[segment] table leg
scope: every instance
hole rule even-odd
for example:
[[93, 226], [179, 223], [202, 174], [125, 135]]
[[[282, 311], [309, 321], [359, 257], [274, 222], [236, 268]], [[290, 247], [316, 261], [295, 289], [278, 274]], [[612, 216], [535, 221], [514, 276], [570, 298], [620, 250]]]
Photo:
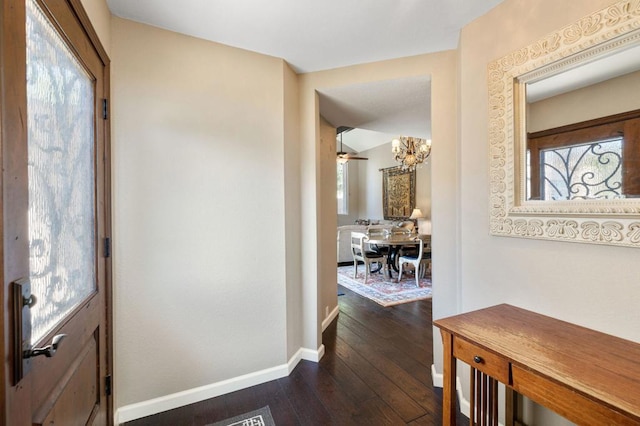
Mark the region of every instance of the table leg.
[[392, 269], [394, 269], [397, 273], [397, 269], [393, 264], [395, 258], [394, 255], [393, 246], [389, 245], [388, 247], [387, 258], [387, 263], [386, 267], [388, 275], [388, 279], [391, 281], [393, 277], [392, 273]]
[[401, 246], [395, 246], [390, 246], [390, 248], [389, 261], [394, 271], [397, 273], [399, 272], [397, 261]]
[[[382, 262], [378, 262], [378, 266], [377, 269], [371, 271], [372, 274], [375, 273], [382, 271], [384, 274], [384, 270], [385, 266]], [[372, 244], [370, 248], [374, 251], [379, 252], [378, 247], [376, 244]], [[389, 264], [389, 260], [387, 260], [387, 264]]]
[[449, 333], [441, 329], [443, 344], [443, 424], [445, 426], [456, 426], [456, 413], [457, 409], [456, 402], [456, 360], [453, 356], [453, 336]]

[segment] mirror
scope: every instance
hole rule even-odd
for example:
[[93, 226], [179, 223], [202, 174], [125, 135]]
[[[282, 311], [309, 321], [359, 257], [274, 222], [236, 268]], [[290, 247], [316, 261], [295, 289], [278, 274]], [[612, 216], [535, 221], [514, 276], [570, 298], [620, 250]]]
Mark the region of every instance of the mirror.
[[631, 44], [603, 54], [575, 66], [567, 65], [567, 69], [548, 76], [543, 76], [535, 81], [527, 81], [527, 75], [517, 78], [525, 87], [526, 158], [526, 200], [542, 200], [547, 201], [570, 200], [610, 199], [640, 197], [640, 95], [640, 46]]
[[618, 2], [548, 36], [491, 63], [488, 70], [490, 166], [490, 233], [496, 235], [640, 247], [640, 95], [640, 3], [629, 0]]

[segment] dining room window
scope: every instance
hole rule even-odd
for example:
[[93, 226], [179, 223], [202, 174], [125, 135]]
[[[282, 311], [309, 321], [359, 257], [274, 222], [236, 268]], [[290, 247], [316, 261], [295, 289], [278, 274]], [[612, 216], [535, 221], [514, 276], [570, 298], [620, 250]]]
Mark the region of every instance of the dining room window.
[[347, 215], [348, 213], [349, 196], [348, 185], [348, 161], [343, 163], [337, 163], [337, 213], [340, 215]]

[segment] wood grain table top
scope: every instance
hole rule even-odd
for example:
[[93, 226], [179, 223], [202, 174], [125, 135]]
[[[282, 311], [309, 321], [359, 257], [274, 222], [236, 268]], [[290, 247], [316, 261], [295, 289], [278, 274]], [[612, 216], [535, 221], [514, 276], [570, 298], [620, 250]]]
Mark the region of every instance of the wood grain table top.
[[615, 409], [623, 411], [640, 420], [640, 344], [580, 326], [506, 304], [496, 306], [433, 321], [439, 328], [506, 358], [513, 364], [576, 391], [588, 398]]

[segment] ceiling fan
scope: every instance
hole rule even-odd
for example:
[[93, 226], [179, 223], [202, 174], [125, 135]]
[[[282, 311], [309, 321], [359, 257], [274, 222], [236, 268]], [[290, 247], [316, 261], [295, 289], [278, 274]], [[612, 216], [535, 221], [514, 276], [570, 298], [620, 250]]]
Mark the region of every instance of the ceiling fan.
[[340, 150], [337, 154], [337, 162], [341, 163], [345, 163], [351, 160], [368, 160], [368, 158], [355, 156], [354, 154], [343, 151], [342, 140], [342, 133], [352, 130], [352, 128], [343, 126], [342, 127], [338, 127], [337, 132], [340, 137]]

